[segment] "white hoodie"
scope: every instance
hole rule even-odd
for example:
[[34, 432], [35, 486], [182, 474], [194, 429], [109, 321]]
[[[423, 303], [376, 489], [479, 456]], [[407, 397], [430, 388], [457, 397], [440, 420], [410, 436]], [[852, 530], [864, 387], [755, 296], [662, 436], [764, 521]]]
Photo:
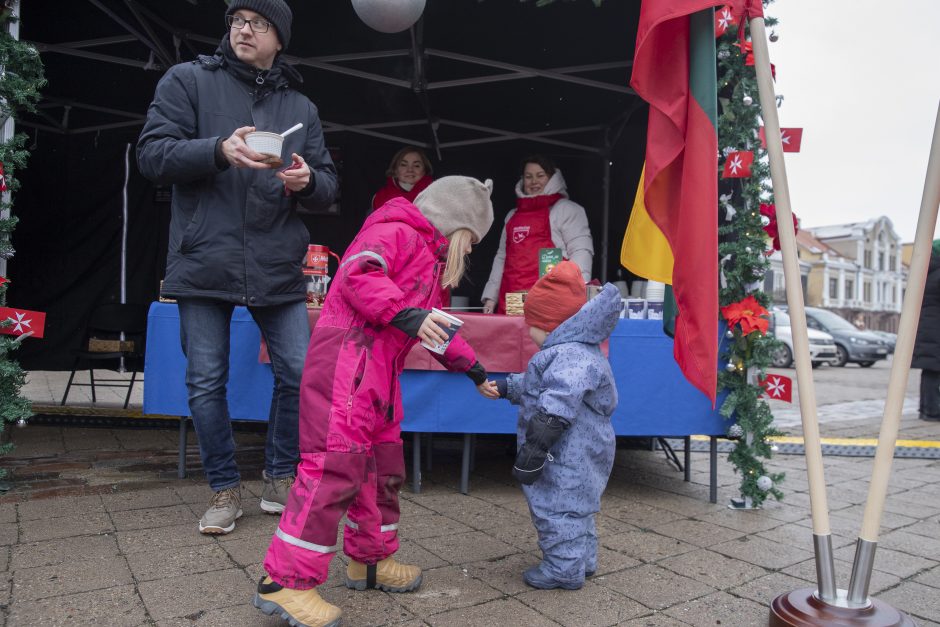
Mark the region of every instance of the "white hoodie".
[[[564, 257], [578, 264], [586, 283], [590, 281], [594, 254], [593, 243], [589, 225], [584, 208], [578, 204], [568, 199], [565, 180], [560, 170], [557, 169], [539, 195], [547, 195], [559, 193], [563, 195], [550, 209], [549, 218], [552, 240], [555, 246], [562, 249]], [[497, 300], [505, 263], [506, 251], [506, 231], [504, 223], [501, 230], [498, 250], [494, 259], [489, 280], [484, 288], [481, 300]], [[530, 197], [523, 192], [523, 180], [520, 178], [515, 187], [515, 192], [518, 198]], [[506, 216], [505, 222], [509, 221], [517, 210], [513, 208]]]

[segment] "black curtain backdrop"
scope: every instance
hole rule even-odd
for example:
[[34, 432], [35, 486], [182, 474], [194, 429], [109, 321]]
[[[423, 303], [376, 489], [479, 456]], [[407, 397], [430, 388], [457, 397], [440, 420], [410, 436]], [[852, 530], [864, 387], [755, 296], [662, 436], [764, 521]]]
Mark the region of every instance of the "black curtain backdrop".
[[[22, 126], [34, 147], [12, 210], [21, 220], [14, 234], [15, 257], [8, 264], [8, 305], [47, 312], [45, 338], [25, 341], [17, 356], [26, 370], [69, 370], [87, 318], [95, 304], [120, 300], [120, 249], [125, 149], [131, 143], [127, 256], [127, 302], [148, 303], [156, 299], [165, 264], [170, 190], [156, 188], [138, 173], [134, 154], [139, 126], [66, 134]], [[595, 242], [594, 276], [600, 276], [603, 215], [603, 159], [611, 160], [607, 280], [618, 279], [620, 245], [642, 165], [647, 115], [635, 97], [546, 79], [527, 79], [432, 91], [428, 95], [433, 115], [522, 132], [599, 123], [621, 129], [608, 156], [517, 140], [443, 150], [441, 160], [429, 150], [436, 176], [458, 174], [494, 179], [495, 226], [471, 255], [469, 277], [454, 293], [468, 296], [475, 307], [488, 276], [505, 215], [514, 205], [521, 158], [537, 151], [552, 157], [564, 172], [571, 198], [586, 208]], [[423, 23], [426, 46], [544, 68], [631, 59], [638, 9], [633, 3], [610, 0], [597, 9], [589, 2], [560, 2], [540, 10], [529, 3], [468, 0], [429, 0]], [[341, 197], [339, 214], [303, 216], [313, 243], [322, 244], [341, 255], [371, 209], [371, 197], [384, 182], [384, 172], [399, 143], [348, 132], [326, 133], [341, 168]], [[49, 81], [43, 96], [59, 102], [73, 101], [144, 113], [161, 73], [51, 53], [42, 53]], [[422, 118], [425, 111], [411, 90], [303, 67], [305, 93], [319, 106], [321, 119], [348, 124]], [[408, 34], [381, 35], [362, 25], [347, 2], [316, 4], [294, 2], [294, 34], [290, 52], [302, 56], [411, 47]], [[24, 40], [55, 43], [126, 34], [104, 14], [82, 3], [26, 3], [22, 12], [21, 34]], [[222, 2], [194, 5], [183, 0], [147, 4], [167, 21], [203, 34], [221, 35]], [[430, 81], [476, 75], [487, 70], [454, 67], [457, 63], [432, 57], [427, 64]], [[381, 68], [363, 65], [364, 69], [411, 80], [411, 60], [406, 56], [386, 60]], [[139, 42], [101, 48], [101, 52], [146, 60], [148, 52]], [[99, 113], [72, 108], [71, 127], [116, 121]], [[629, 82], [629, 67], [587, 75], [598, 80]], [[442, 127], [442, 142], [473, 138], [479, 134]], [[430, 141], [427, 124], [410, 129], [389, 131]], [[46, 107], [46, 118], [29, 118], [47, 127], [62, 110]], [[596, 136], [561, 138], [600, 146], [602, 140]], [[194, 52], [182, 46], [181, 58], [191, 59]], [[209, 53], [212, 47], [199, 44], [198, 52]]]

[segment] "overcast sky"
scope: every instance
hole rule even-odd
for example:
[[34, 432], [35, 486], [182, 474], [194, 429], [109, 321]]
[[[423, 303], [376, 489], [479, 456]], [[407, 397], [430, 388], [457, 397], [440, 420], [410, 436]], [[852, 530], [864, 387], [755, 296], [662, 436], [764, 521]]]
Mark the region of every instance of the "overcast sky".
[[910, 0], [902, 4], [870, 0], [778, 0], [767, 8], [767, 15], [779, 18], [778, 41], [770, 44], [770, 56], [777, 69], [776, 91], [786, 97], [779, 111], [781, 127], [804, 127], [801, 153], [785, 155], [792, 208], [805, 227], [863, 221], [887, 214], [904, 242], [913, 242], [924, 183], [929, 150], [940, 97], [940, 0]]

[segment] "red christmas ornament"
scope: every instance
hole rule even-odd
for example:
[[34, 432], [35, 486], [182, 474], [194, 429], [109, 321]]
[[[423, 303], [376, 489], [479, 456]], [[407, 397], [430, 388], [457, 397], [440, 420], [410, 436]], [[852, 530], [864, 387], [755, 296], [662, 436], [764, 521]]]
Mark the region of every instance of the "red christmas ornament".
[[[774, 204], [768, 204], [762, 203], [760, 206], [760, 214], [769, 218], [769, 223], [763, 227], [768, 236], [773, 239], [773, 250], [780, 250], [780, 243], [778, 226]], [[794, 234], [798, 233], [798, 221], [796, 215], [791, 213], [793, 221]]]
[[0, 162], [0, 192], [4, 192], [8, 190], [8, 188], [5, 175], [4, 166], [2, 162]]
[[0, 287], [11, 281], [6, 277], [0, 276]]

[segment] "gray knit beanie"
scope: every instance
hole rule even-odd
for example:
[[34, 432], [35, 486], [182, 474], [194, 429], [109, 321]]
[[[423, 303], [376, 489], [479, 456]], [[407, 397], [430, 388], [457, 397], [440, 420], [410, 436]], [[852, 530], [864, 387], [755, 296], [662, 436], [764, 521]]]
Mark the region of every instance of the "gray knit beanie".
[[416, 197], [414, 203], [431, 224], [445, 236], [449, 236], [459, 229], [466, 228], [472, 232], [477, 242], [481, 241], [491, 227], [494, 217], [491, 198], [493, 183], [491, 179], [481, 182], [475, 178], [463, 176], [448, 176], [437, 179]]
[[276, 30], [282, 47], [282, 52], [287, 49], [291, 35], [292, 11], [284, 0], [231, 0], [225, 15], [227, 17], [240, 9], [254, 11], [272, 23]]

